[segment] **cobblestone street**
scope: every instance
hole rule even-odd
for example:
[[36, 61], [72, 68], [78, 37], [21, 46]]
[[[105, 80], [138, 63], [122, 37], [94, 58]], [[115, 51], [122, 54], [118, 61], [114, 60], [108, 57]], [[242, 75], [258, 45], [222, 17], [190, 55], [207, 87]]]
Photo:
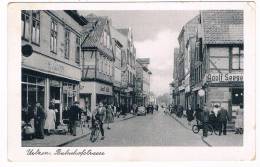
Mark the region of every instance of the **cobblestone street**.
[[105, 133], [105, 140], [99, 140], [92, 144], [89, 139], [89, 135], [81, 139], [64, 146], [74, 147], [91, 146], [208, 146], [201, 140], [201, 136], [195, 134], [190, 130], [184, 127], [178, 122], [169, 116], [160, 111], [161, 112], [155, 112], [153, 115], [149, 114], [145, 116], [140, 116], [127, 120], [119, 122], [113, 123], [110, 130], [106, 130], [106, 125], [104, 125]]

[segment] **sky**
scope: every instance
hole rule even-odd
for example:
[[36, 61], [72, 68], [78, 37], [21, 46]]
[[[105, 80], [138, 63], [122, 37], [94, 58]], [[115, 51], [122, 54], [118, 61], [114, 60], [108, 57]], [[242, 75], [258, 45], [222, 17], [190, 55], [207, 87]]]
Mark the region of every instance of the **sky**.
[[185, 24], [199, 13], [198, 11], [173, 11], [175, 10], [167, 11], [158, 10], [154, 11], [147, 11], [142, 10], [138, 11], [133, 10], [131, 11], [119, 11], [80, 11], [80, 14], [86, 15], [92, 13], [98, 16], [108, 16], [112, 21], [112, 25], [117, 28], [124, 28], [131, 27], [133, 31], [134, 45], [136, 48], [136, 58], [150, 58], [150, 63], [149, 68], [152, 73], [150, 87], [151, 91], [156, 95], [161, 95], [165, 93], [170, 93], [170, 89], [169, 85], [173, 78], [173, 60], [174, 48], [179, 46], [177, 38], [182, 28]]

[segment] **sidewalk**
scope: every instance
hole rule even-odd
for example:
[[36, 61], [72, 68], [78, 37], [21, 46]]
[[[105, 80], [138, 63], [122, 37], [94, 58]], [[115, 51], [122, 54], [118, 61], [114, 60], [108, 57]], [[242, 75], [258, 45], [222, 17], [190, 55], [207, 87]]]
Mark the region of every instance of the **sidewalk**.
[[[54, 134], [49, 136], [45, 136], [45, 138], [43, 139], [24, 140], [22, 140], [22, 147], [57, 147], [61, 146], [66, 145], [66, 144], [82, 138], [87, 136], [90, 132], [90, 129], [86, 127], [83, 127], [82, 129], [78, 127], [77, 130], [77, 136], [69, 135], [71, 134], [64, 135], [60, 135]], [[121, 121], [127, 120], [135, 117], [135, 115], [129, 114], [125, 115], [127, 116], [122, 116], [122, 114], [119, 118], [115, 118], [114, 123]]]
[[[202, 130], [197, 134], [201, 136], [202, 136], [202, 141], [209, 146], [243, 146], [243, 135], [234, 134], [234, 132], [227, 132], [227, 135], [223, 135], [219, 136], [214, 134], [212, 135], [208, 135], [208, 137], [203, 137], [202, 134]], [[171, 117], [181, 124], [184, 128], [189, 129], [190, 129], [192, 133], [192, 126], [197, 123], [194, 121], [192, 121], [191, 125], [188, 125], [188, 122], [186, 117], [178, 118], [176, 115], [172, 114]]]

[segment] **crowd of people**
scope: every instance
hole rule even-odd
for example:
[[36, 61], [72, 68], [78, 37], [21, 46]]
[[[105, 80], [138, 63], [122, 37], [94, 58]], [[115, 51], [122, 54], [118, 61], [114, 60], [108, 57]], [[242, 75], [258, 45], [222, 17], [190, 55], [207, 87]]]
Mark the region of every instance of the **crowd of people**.
[[[202, 108], [198, 105], [197, 104], [195, 111], [190, 105], [187, 107], [186, 114], [187, 121], [189, 126], [191, 126], [193, 120], [195, 120], [197, 125], [202, 125], [203, 129], [203, 136], [207, 136], [207, 130], [206, 126], [209, 124], [217, 131], [219, 136], [223, 134], [224, 135], [228, 134], [227, 133], [227, 125], [228, 121], [230, 121], [232, 116], [228, 112], [225, 108], [217, 104], [210, 108], [206, 105], [202, 106], [204, 107]], [[243, 105], [241, 104], [236, 112], [235, 129], [235, 134], [243, 134]], [[170, 105], [168, 108], [171, 114], [176, 114], [176, 116], [180, 118], [183, 117], [184, 110], [183, 106], [179, 105]]]
[[[98, 121], [100, 128], [101, 136], [102, 134], [101, 140], [105, 139], [104, 138], [104, 130], [103, 126], [106, 124], [109, 131], [111, 128], [110, 124], [114, 122], [114, 117], [118, 118], [121, 116], [125, 117], [127, 112], [126, 105], [117, 106], [110, 104], [104, 104], [101, 102], [96, 105], [94, 111], [90, 111], [87, 106], [84, 110], [80, 107], [79, 102], [75, 101], [63, 114], [66, 119], [62, 121], [67, 123], [65, 124], [61, 123], [57, 120], [56, 116], [58, 111], [55, 107], [55, 103], [51, 102], [48, 109], [44, 110], [40, 103], [36, 102], [35, 106], [28, 105], [22, 109], [22, 138], [25, 139], [29, 136], [32, 138], [44, 139], [44, 136], [47, 135], [55, 134], [58, 129], [64, 125], [66, 125], [68, 131], [71, 135], [76, 136], [77, 134], [77, 127], [81, 126], [89, 128], [93, 127], [94, 121]], [[134, 114], [137, 108], [137, 105], [133, 104], [130, 111]]]

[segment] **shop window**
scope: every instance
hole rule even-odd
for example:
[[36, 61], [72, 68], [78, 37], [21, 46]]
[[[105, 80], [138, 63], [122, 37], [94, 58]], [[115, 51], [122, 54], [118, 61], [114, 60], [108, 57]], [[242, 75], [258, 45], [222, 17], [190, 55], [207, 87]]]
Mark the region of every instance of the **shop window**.
[[243, 68], [243, 63], [244, 55], [243, 48], [238, 47], [234, 47], [231, 49], [232, 59], [232, 70], [242, 70]]
[[67, 29], [65, 29], [65, 58], [68, 59], [69, 59], [70, 45], [70, 31]]
[[22, 75], [22, 107], [26, 107], [28, 103], [29, 104], [33, 107], [35, 106], [36, 102], [39, 102], [43, 107], [44, 105], [45, 89], [44, 78], [42, 78], [30, 75]]
[[57, 53], [57, 21], [56, 23], [53, 19], [51, 22], [51, 36], [50, 49], [52, 52]]
[[233, 88], [232, 91], [232, 104], [234, 105], [238, 105], [243, 104], [244, 97], [243, 90], [242, 88]]
[[80, 38], [78, 35], [76, 38], [76, 53], [75, 62], [78, 64], [80, 64]]
[[40, 11], [36, 10], [33, 10], [32, 13], [32, 42], [39, 45], [40, 43]]
[[30, 15], [29, 11], [23, 10], [22, 9], [21, 16], [21, 34], [23, 39], [28, 40], [29, 40], [29, 34], [30, 30], [29, 32], [30, 26], [29, 27], [30, 23]]

